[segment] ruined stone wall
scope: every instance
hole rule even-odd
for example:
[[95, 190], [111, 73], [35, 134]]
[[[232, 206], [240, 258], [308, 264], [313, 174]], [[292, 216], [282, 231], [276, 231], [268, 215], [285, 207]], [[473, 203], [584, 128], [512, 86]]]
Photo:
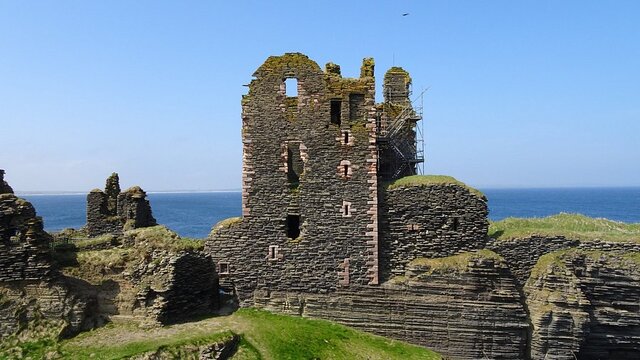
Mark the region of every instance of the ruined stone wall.
[[406, 264], [417, 258], [438, 258], [484, 248], [487, 240], [488, 223], [487, 218], [488, 211], [486, 201], [478, 195], [472, 193], [465, 187], [453, 184], [439, 184], [424, 186], [408, 186], [396, 188], [382, 192], [380, 227], [382, 250], [380, 256], [382, 278], [387, 279], [393, 274], [400, 275], [404, 273]]
[[155, 218], [153, 216], [149, 201], [146, 198], [146, 194], [139, 186], [134, 186], [119, 194], [117, 198], [117, 215], [126, 222], [124, 225], [125, 230], [139, 228], [148, 227], [157, 225]]
[[2, 169], [0, 169], [0, 194], [11, 193], [13, 193], [13, 190], [9, 185], [4, 179], [4, 177], [5, 171]]
[[[42, 219], [36, 215], [36, 211], [30, 203], [8, 192], [0, 194], [0, 339], [20, 331], [27, 331], [37, 323], [48, 322], [58, 327], [61, 335], [69, 335], [93, 326], [91, 311], [92, 299], [80, 297], [70, 292], [66, 282], [54, 268], [50, 251], [51, 236], [43, 230]], [[5, 184], [3, 179], [0, 184]]]
[[156, 253], [150, 263], [142, 263], [131, 275], [131, 281], [137, 287], [136, 304], [144, 311], [145, 315], [163, 324], [174, 323], [195, 316], [209, 314], [219, 306], [218, 282], [215, 266], [210, 257], [194, 252], [182, 252], [177, 254]]
[[42, 219], [36, 216], [35, 210], [30, 203], [10, 193], [0, 194], [0, 282], [8, 282], [28, 280], [38, 280], [49, 279], [52, 275], [52, 271], [49, 245], [51, 238], [43, 229]]
[[387, 283], [380, 287], [358, 287], [340, 290], [330, 295], [299, 294], [282, 292], [258, 293], [255, 299], [255, 305], [275, 312], [327, 319], [362, 330], [428, 347], [452, 359], [523, 359], [527, 357], [528, 326], [525, 309], [515, 282], [505, 264], [488, 259], [476, 259], [464, 264], [469, 267], [463, 270], [432, 273], [418, 266], [409, 268], [409, 276], [397, 283]]
[[638, 256], [623, 252], [612, 252], [590, 251], [575, 249], [567, 252], [553, 253], [546, 255], [535, 268], [524, 289], [527, 298], [526, 302], [533, 327], [531, 346], [532, 359], [637, 359], [640, 352], [640, 266]]
[[0, 340], [4, 337], [15, 334], [21, 331], [28, 331], [31, 327], [41, 325], [46, 322], [48, 326], [56, 327], [60, 336], [64, 337], [76, 334], [81, 331], [93, 329], [99, 322], [95, 310], [95, 299], [77, 294], [72, 291], [65, 280], [60, 278], [50, 281], [23, 281], [0, 284]]
[[[238, 289], [241, 298], [249, 296], [253, 289], [260, 288], [316, 292], [327, 292], [353, 284], [374, 284], [378, 283], [377, 178], [377, 152], [375, 144], [375, 86], [372, 61], [365, 60], [360, 79], [344, 79], [334, 64], [324, 74], [317, 64], [300, 54], [287, 54], [279, 57], [270, 57], [256, 72], [243, 101], [243, 220], [232, 227], [224, 227], [215, 231], [207, 242], [206, 249], [229, 273], [220, 275]], [[297, 78], [297, 97], [287, 97], [285, 93], [286, 78]], [[299, 216], [299, 233], [294, 229]]]
[[518, 281], [520, 286], [524, 286], [530, 275], [531, 270], [542, 255], [555, 251], [577, 246], [581, 243], [576, 240], [567, 239], [561, 236], [553, 237], [534, 236], [521, 239], [499, 240], [491, 240], [486, 247], [503, 256], [512, 272]]
[[624, 242], [588, 241], [581, 241], [573, 239], [568, 239], [563, 236], [533, 236], [525, 238], [498, 240], [491, 239], [487, 247], [504, 257], [509, 267], [521, 286], [523, 286], [529, 278], [531, 270], [536, 264], [541, 256], [559, 250], [572, 248], [576, 247], [583, 250], [594, 251], [609, 251], [640, 252], [640, 244]]
[[146, 198], [146, 194], [140, 187], [136, 186], [130, 188], [123, 192], [120, 192], [119, 179], [118, 174], [114, 173], [106, 180], [105, 190], [95, 189], [90, 192], [87, 197], [87, 223], [85, 228], [89, 236], [93, 237], [105, 234], [112, 234], [121, 235], [123, 230], [153, 226], [157, 224], [153, 216], [149, 202]]

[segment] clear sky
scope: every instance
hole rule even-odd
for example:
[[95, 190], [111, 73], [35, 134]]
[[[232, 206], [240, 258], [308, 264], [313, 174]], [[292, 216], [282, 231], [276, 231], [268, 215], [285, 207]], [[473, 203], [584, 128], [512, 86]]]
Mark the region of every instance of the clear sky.
[[412, 74], [415, 94], [425, 87], [426, 173], [450, 175], [478, 187], [640, 186], [640, 1], [247, 1], [0, 1], [0, 167], [16, 191], [85, 191], [102, 186], [111, 171], [119, 171], [123, 187], [139, 184], [146, 190], [240, 189], [241, 150], [240, 133], [240, 101], [253, 72], [268, 56], [297, 51], [308, 55], [322, 66], [330, 61], [341, 64], [343, 76], [356, 77], [363, 57], [375, 57], [378, 82], [390, 65], [401, 65]]

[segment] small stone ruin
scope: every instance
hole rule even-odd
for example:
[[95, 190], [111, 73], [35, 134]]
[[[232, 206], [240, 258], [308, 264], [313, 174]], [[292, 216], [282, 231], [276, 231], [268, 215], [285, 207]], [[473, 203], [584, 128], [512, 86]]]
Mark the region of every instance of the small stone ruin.
[[119, 178], [117, 173], [113, 173], [107, 180], [105, 190], [95, 189], [90, 192], [87, 197], [87, 222], [86, 229], [89, 236], [93, 237], [105, 234], [122, 234], [123, 230], [127, 230], [158, 225], [152, 214], [151, 208], [149, 202], [146, 198], [146, 194], [138, 185], [121, 192], [119, 182]]

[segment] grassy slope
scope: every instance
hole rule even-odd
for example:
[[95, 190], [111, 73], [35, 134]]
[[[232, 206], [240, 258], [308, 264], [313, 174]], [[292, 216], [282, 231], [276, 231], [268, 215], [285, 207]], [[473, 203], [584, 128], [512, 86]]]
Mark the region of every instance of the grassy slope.
[[598, 218], [592, 218], [578, 214], [570, 214], [563, 213], [543, 218], [509, 218], [496, 222], [491, 223], [489, 229], [489, 236], [499, 239], [511, 239], [528, 237], [533, 235], [550, 236], [564, 236], [571, 239], [584, 240], [625, 241], [640, 242], [640, 223], [629, 224]]
[[204, 344], [214, 342], [235, 333], [242, 336], [236, 359], [439, 359], [437, 354], [427, 349], [397, 341], [361, 332], [327, 321], [277, 315], [262, 311], [250, 309], [243, 309], [229, 316], [209, 318], [201, 321], [151, 329], [140, 329], [130, 323], [111, 324], [101, 328], [58, 343], [46, 341], [24, 345], [22, 349], [29, 348], [28, 355], [38, 359], [55, 350], [65, 359], [120, 359], [161, 348], [170, 353], [179, 354], [180, 347], [189, 344]]

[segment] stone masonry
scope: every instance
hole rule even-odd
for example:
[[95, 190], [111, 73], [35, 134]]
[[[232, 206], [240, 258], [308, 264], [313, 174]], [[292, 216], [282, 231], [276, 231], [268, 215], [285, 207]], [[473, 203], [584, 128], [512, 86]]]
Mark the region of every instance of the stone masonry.
[[458, 185], [444, 185], [438, 185], [401, 187], [383, 192], [385, 200], [381, 202], [381, 214], [380, 218], [382, 246], [383, 250], [380, 256], [382, 265], [381, 270], [385, 279], [392, 275], [402, 275], [405, 271], [405, 265], [416, 258], [440, 258], [484, 248], [487, 238], [488, 223], [487, 218], [488, 211], [486, 199], [469, 191], [466, 187]]
[[90, 314], [93, 299], [76, 296], [70, 292], [67, 282], [57, 271], [53, 265], [50, 250], [51, 236], [43, 230], [42, 219], [36, 215], [35, 209], [29, 202], [15, 196], [4, 180], [0, 178], [1, 191], [0, 196], [0, 338], [27, 330], [36, 323], [46, 321], [58, 323], [62, 337], [93, 327], [93, 320]]
[[[592, 358], [586, 354], [593, 348], [601, 358], [639, 358], [637, 271], [622, 274], [615, 266], [600, 266], [599, 261], [566, 265], [565, 277], [554, 286], [554, 273], [532, 272], [549, 253], [570, 248], [596, 252], [620, 250], [637, 254], [638, 246], [534, 237], [511, 242], [488, 239], [487, 200], [482, 194], [451, 178], [441, 176], [398, 179], [416, 174], [416, 164], [422, 161], [416, 145], [416, 122], [422, 119], [413, 108], [409, 97], [411, 78], [406, 70], [395, 66], [383, 76], [384, 103], [375, 104], [374, 60], [363, 60], [359, 79], [342, 78], [339, 65], [328, 63], [324, 70], [303, 54], [291, 53], [270, 57], [257, 70], [242, 101], [242, 218], [227, 219], [214, 227], [204, 247], [216, 264], [221, 287], [234, 292], [241, 306], [257, 306], [278, 312], [329, 319], [372, 332], [432, 347], [448, 357], [464, 359]], [[558, 289], [577, 284], [582, 287], [564, 296]], [[603, 269], [602, 277], [595, 269]]]
[[[324, 293], [354, 284], [378, 284], [377, 152], [375, 141], [376, 132], [375, 83], [373, 76], [373, 60], [367, 59], [363, 62], [360, 79], [341, 78], [338, 65], [328, 64], [324, 73], [316, 63], [301, 54], [286, 54], [279, 57], [270, 57], [254, 74], [255, 78], [249, 86], [249, 94], [243, 97], [243, 219], [232, 226], [218, 229], [207, 243], [207, 249], [221, 268], [221, 281], [230, 280], [245, 300], [256, 288], [283, 289]], [[296, 86], [297, 96], [287, 96], [287, 85]]]
[[138, 185], [121, 192], [120, 190], [118, 173], [114, 173], [107, 179], [105, 190], [95, 189], [90, 192], [87, 197], [87, 222], [86, 229], [89, 236], [96, 236], [104, 234], [121, 234], [123, 230], [152, 226], [157, 224], [153, 216], [149, 202], [146, 198], [146, 194]]

